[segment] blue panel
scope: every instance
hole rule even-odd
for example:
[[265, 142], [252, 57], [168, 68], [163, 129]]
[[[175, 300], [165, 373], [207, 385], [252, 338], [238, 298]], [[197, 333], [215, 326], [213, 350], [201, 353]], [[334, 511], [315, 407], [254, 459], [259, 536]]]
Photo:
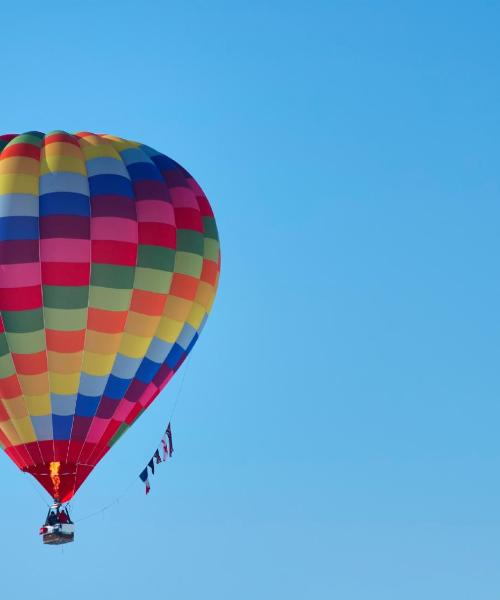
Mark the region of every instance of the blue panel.
[[131, 198], [134, 198], [132, 187], [130, 181], [124, 177], [117, 175], [97, 175], [89, 178], [89, 187], [91, 196], [104, 195], [118, 195], [127, 196]]
[[38, 218], [34, 217], [24, 217], [5, 217], [0, 219], [0, 240], [18, 240], [39, 239], [39, 229]]
[[177, 344], [174, 345], [167, 358], [165, 362], [171, 369], [175, 369], [175, 368], [185, 352], [183, 348]]
[[159, 369], [161, 365], [158, 363], [152, 361], [145, 357], [142, 362], [137, 372], [136, 377], [139, 380], [144, 383], [150, 383], [156, 374]]
[[79, 416], [92, 417], [96, 414], [98, 404], [100, 400], [100, 396], [91, 397], [79, 394], [77, 400], [75, 414]]
[[151, 160], [155, 163], [159, 171], [173, 170], [177, 170], [180, 166], [174, 161], [167, 156], [160, 154], [156, 154], [158, 155], [151, 156]]
[[39, 204], [40, 216], [57, 215], [63, 215], [67, 214], [85, 216], [90, 216], [90, 210], [89, 197], [84, 195], [70, 192], [56, 192], [42, 195], [41, 195]]
[[52, 416], [50, 415], [43, 416], [32, 416], [31, 421], [38, 441], [45, 441], [53, 439]]
[[73, 420], [73, 416], [64, 416], [52, 415], [53, 431], [53, 440], [69, 440], [70, 438]]
[[156, 180], [163, 181], [161, 174], [158, 169], [154, 164], [142, 162], [138, 162], [127, 165], [127, 169], [130, 175], [131, 179], [135, 181], [140, 180]]
[[113, 375], [110, 375], [106, 386], [104, 394], [110, 398], [119, 400], [124, 396], [129, 386], [132, 379], [125, 379], [119, 378]]
[[189, 354], [199, 337], [198, 333], [196, 333], [186, 350], [186, 355]]

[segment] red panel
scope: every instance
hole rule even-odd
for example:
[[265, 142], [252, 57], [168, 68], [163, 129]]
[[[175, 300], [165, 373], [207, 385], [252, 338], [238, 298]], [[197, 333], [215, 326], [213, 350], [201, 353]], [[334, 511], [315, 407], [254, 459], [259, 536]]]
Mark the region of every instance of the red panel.
[[46, 351], [33, 354], [18, 354], [12, 353], [12, 357], [17, 373], [24, 375], [30, 375], [39, 374], [47, 371], [47, 355]]
[[206, 197], [205, 196], [197, 195], [196, 199], [197, 199], [200, 210], [202, 216], [207, 216], [214, 217], [214, 215], [210, 205]]
[[86, 263], [48, 262], [42, 262], [41, 267], [43, 284], [59, 286], [85, 286], [89, 285], [90, 279], [90, 265]]
[[129, 414], [125, 421], [128, 425], [131, 425], [137, 417], [141, 411], [142, 410], [142, 406], [137, 402], [134, 407]]
[[52, 135], [46, 136], [43, 141], [43, 144], [46, 145], [53, 143], [60, 142], [69, 143], [79, 147], [78, 141], [72, 136], [68, 134], [62, 133], [57, 133]]
[[34, 286], [19, 288], [0, 288], [0, 310], [12, 311], [21, 310], [28, 310], [42, 307], [42, 302], [41, 285], [36, 285]]
[[18, 396], [22, 395], [22, 393], [17, 376], [18, 375], [12, 375], [12, 376], [0, 379], [0, 393], [1, 397], [5, 399], [14, 398]]
[[77, 352], [83, 349], [84, 345], [86, 330], [70, 331], [61, 331], [46, 329], [46, 337], [47, 349], [56, 352], [61, 352], [70, 353]]
[[199, 280], [194, 277], [187, 275], [176, 273], [174, 273], [169, 294], [189, 300], [194, 300], [197, 291]]
[[62, 462], [67, 460], [67, 457], [69, 445], [69, 440], [54, 440], [54, 444], [55, 460]]
[[2, 151], [1, 155], [1, 159], [19, 156], [25, 157], [29, 157], [34, 159], [39, 160], [40, 156], [40, 148], [32, 144], [19, 143], [8, 146]]
[[202, 271], [200, 279], [203, 281], [208, 283], [214, 286], [217, 280], [218, 270], [219, 272], [218, 266], [215, 262], [204, 259], [203, 264]]
[[135, 266], [137, 258], [137, 244], [126, 242], [113, 241], [93, 240], [92, 243], [92, 262], [95, 263], [119, 265]]
[[174, 226], [168, 224], [147, 222], [138, 222], [138, 235], [140, 244], [155, 245], [175, 249], [176, 247], [176, 230]]
[[54, 461], [54, 444], [52, 440], [42, 441], [38, 442], [38, 446], [39, 446], [42, 457], [41, 462], [45, 463], [49, 463]]
[[176, 224], [178, 229], [182, 229], [195, 230], [200, 232], [204, 232], [200, 211], [196, 209], [188, 208], [175, 208], [175, 216]]
[[29, 458], [27, 463], [35, 465], [39, 464], [43, 464], [44, 461], [41, 454], [39, 445], [36, 441], [31, 443], [28, 443], [20, 446], [16, 446], [16, 448], [25, 450], [26, 454]]
[[123, 331], [128, 314], [128, 311], [110, 311], [89, 307], [88, 314], [88, 324], [87, 322], [88, 329], [105, 333], [118, 333]]
[[83, 442], [73, 439], [71, 439], [69, 443], [68, 455], [67, 456], [67, 461], [76, 463], [81, 452], [83, 446]]
[[133, 292], [131, 301], [130, 310], [135, 312], [152, 316], [158, 316], [162, 315], [167, 295], [158, 293], [135, 289]]
[[93, 452], [95, 450], [96, 444], [92, 442], [84, 442], [83, 446], [82, 451], [79, 457], [78, 462], [81, 466], [82, 464], [86, 465], [88, 463], [88, 459], [89, 457]]

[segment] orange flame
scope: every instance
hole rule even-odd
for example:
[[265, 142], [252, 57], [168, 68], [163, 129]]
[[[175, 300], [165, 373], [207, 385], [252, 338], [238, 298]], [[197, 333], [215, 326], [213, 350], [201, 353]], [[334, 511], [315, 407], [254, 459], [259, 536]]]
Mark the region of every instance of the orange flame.
[[53, 487], [53, 497], [57, 500], [59, 496], [60, 478], [59, 476], [60, 462], [51, 462], [49, 466], [50, 472], [50, 476], [52, 481]]

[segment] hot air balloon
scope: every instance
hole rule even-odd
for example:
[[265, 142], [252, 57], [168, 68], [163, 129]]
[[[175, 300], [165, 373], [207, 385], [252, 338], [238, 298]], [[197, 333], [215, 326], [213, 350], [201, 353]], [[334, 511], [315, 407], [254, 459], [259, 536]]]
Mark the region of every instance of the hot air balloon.
[[217, 228], [209, 202], [192, 176], [172, 159], [143, 144], [104, 134], [51, 132], [0, 135], [0, 445], [20, 469], [34, 476], [58, 504], [70, 500], [105, 454], [167, 384], [196, 343], [210, 311], [217, 288], [220, 264]]

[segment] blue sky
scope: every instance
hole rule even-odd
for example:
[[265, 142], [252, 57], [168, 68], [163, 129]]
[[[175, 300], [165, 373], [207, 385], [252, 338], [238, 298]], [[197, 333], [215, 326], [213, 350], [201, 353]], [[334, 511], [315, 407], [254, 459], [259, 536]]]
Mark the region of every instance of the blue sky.
[[[59, 130], [107, 132], [142, 141], [173, 157], [195, 175], [213, 204], [220, 230], [223, 256], [221, 284], [214, 311], [191, 358], [152, 407], [118, 443], [79, 492], [73, 504], [75, 520], [86, 516], [130, 490], [110, 509], [77, 525], [77, 542], [61, 550], [42, 546], [36, 531], [46, 509], [33, 484], [4, 457], [0, 461], [3, 515], [18, 514], [3, 524], [2, 593], [17, 598], [66, 596], [74, 599], [159, 597], [225, 599], [455, 600], [496, 600], [500, 583], [499, 319], [500, 155], [499, 3], [492, 2], [261, 2], [131, 2], [39, 3], [31, 0], [2, 7], [2, 131]], [[177, 394], [181, 394], [173, 423], [176, 459], [160, 468], [147, 499], [137, 475], [157, 444]]]

